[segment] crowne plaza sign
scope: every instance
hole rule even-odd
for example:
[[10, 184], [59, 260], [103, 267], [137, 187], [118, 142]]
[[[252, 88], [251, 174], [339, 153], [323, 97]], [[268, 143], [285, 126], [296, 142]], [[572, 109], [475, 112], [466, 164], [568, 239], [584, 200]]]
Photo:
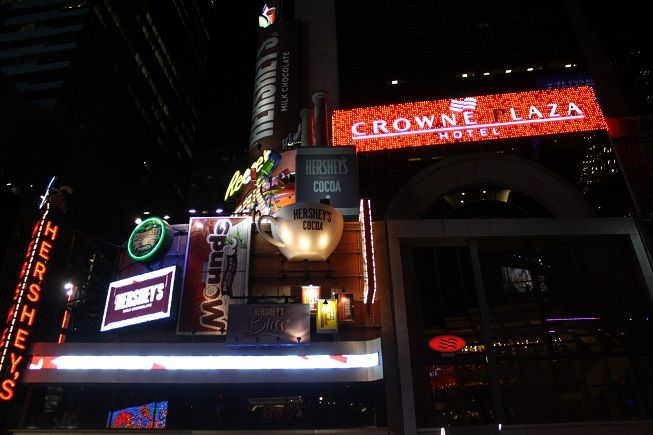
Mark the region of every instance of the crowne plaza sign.
[[607, 125], [593, 90], [589, 85], [569, 88], [501, 94], [370, 107], [335, 111], [332, 120], [333, 142], [335, 146], [355, 145], [358, 152], [431, 145], [556, 134], [607, 129]]

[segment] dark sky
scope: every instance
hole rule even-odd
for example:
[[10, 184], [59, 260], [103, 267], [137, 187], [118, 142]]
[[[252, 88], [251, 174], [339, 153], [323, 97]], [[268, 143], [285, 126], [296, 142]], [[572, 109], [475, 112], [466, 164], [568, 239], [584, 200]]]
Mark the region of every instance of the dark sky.
[[206, 93], [201, 113], [201, 138], [198, 146], [237, 146], [248, 147], [253, 84], [255, 66], [256, 42], [259, 33], [258, 20], [261, 2], [254, 0], [240, 0], [231, 2], [215, 1], [217, 14], [215, 22], [212, 57]]

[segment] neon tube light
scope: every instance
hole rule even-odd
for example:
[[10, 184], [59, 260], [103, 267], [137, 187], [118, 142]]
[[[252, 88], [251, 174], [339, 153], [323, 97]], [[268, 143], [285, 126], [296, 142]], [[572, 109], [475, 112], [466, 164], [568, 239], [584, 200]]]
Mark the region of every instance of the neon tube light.
[[373, 353], [353, 355], [287, 355], [265, 356], [220, 355], [206, 356], [146, 356], [124, 355], [95, 355], [33, 356], [29, 370], [184, 370], [258, 370], [281, 369], [286, 370], [309, 369], [340, 369], [371, 368], [379, 365], [379, 356], [377, 351]]

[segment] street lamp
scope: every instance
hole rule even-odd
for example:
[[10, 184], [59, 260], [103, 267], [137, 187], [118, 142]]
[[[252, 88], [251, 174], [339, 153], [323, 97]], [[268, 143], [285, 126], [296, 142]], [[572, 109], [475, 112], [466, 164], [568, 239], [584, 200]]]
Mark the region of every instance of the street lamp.
[[60, 344], [65, 342], [65, 336], [64, 332], [68, 327], [70, 322], [71, 314], [71, 302], [75, 297], [77, 289], [77, 286], [70, 282], [66, 282], [63, 289], [66, 289], [66, 293], [67, 297], [63, 318], [61, 324], [60, 332], [57, 343]]

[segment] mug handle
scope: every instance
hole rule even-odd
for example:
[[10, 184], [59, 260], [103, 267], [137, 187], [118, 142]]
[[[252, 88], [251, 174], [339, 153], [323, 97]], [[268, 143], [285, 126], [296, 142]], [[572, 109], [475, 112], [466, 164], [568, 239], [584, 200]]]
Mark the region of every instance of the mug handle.
[[256, 227], [259, 234], [269, 243], [277, 247], [282, 248], [286, 247], [285, 244], [276, 240], [262, 230], [261, 226], [261, 222], [264, 218], [274, 222], [276, 225], [277, 221], [277, 218], [271, 215], [260, 215], [256, 222]]

